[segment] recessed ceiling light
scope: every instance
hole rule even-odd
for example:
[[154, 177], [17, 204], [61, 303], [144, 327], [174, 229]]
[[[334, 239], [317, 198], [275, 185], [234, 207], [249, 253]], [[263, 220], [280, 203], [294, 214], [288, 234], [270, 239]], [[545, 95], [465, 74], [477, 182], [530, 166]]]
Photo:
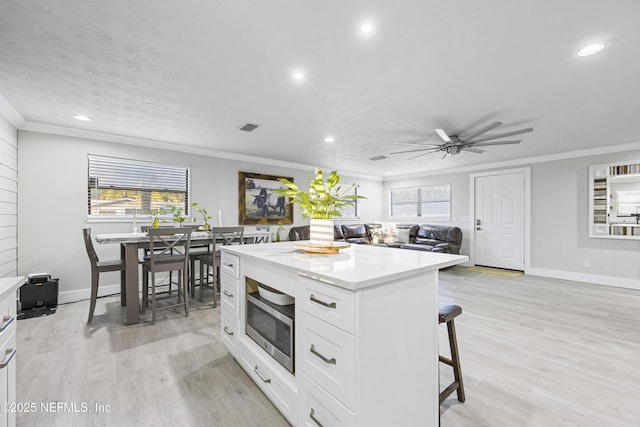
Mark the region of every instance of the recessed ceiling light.
[[334, 137], [330, 136], [326, 136], [328, 137], [325, 137], [324, 141], [328, 143], [335, 142], [335, 141]]
[[391, 175], [394, 173], [390, 171], [387, 171], [386, 173], [387, 175]]
[[605, 46], [603, 43], [595, 43], [597, 44], [592, 44], [585, 47], [580, 50], [577, 54], [577, 55], [582, 57], [587, 56], [589, 56], [597, 53], [601, 51]]
[[361, 25], [360, 29], [361, 33], [366, 34], [370, 34], [373, 30], [374, 28], [372, 23], [365, 23]]
[[82, 121], [86, 121], [87, 122], [92, 121], [92, 119], [84, 115], [74, 115], [73, 117], [78, 120]]
[[305, 79], [305, 75], [303, 71], [299, 70], [297, 70], [293, 72], [292, 76], [294, 80], [298, 81], [302, 81]]

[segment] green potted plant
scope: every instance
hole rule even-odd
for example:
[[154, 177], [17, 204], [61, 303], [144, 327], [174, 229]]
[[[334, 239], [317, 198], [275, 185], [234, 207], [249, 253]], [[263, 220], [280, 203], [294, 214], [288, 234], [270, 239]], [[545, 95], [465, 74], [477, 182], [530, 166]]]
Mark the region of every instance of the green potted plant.
[[161, 218], [163, 211], [159, 209], [155, 209], [149, 212], [152, 219], [152, 222], [151, 227], [154, 228], [158, 228], [160, 223], [161, 223], [165, 222]]
[[[210, 226], [208, 222], [208, 220], [212, 219], [212, 216], [209, 215], [206, 208], [200, 208], [197, 202], [194, 202], [190, 205], [198, 212], [202, 218], [204, 222], [204, 226], [203, 227], [205, 231], [209, 231], [210, 230]], [[194, 215], [193, 221], [195, 222], [196, 221], [196, 217]]]
[[353, 194], [352, 191], [356, 184], [344, 185], [339, 184], [340, 177], [335, 170], [330, 172], [325, 181], [322, 170], [316, 166], [315, 177], [309, 181], [309, 192], [301, 191], [296, 184], [284, 178], [277, 179], [287, 187], [274, 191], [289, 198], [288, 203], [298, 204], [302, 211], [303, 218], [310, 218], [310, 236], [311, 244], [325, 246], [331, 246], [334, 238], [333, 227], [333, 218], [342, 216], [340, 208], [353, 205], [356, 199], [366, 199], [366, 197]]
[[183, 207], [176, 207], [175, 205], [171, 205], [171, 210], [172, 218], [174, 222], [179, 224], [180, 227], [182, 227], [182, 223], [186, 221], [188, 217], [184, 216], [184, 211]]

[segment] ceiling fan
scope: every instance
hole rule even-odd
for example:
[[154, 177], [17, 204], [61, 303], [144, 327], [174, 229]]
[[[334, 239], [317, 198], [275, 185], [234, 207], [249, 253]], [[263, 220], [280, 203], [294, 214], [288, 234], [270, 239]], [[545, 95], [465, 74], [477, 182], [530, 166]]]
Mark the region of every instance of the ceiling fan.
[[459, 154], [462, 150], [475, 153], [482, 153], [485, 151], [475, 147], [484, 147], [498, 145], [518, 144], [522, 140], [512, 140], [494, 141], [494, 140], [510, 136], [517, 135], [533, 131], [533, 128], [526, 128], [489, 136], [481, 136], [486, 133], [504, 124], [498, 121], [494, 121], [488, 125], [474, 132], [467, 136], [449, 135], [442, 129], [435, 129], [438, 136], [445, 142], [441, 144], [427, 143], [419, 141], [409, 142], [396, 142], [396, 144], [418, 147], [414, 149], [402, 151], [392, 152], [389, 154], [396, 154], [425, 152], [409, 158], [411, 159], [438, 152], [444, 152], [443, 160], [447, 156]]

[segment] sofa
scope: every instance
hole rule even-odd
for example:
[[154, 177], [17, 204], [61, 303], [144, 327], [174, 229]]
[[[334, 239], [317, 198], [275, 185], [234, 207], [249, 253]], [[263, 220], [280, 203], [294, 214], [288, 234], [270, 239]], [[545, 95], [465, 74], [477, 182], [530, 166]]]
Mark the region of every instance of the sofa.
[[[427, 224], [397, 224], [393, 243], [377, 243], [378, 245], [398, 247], [402, 249], [417, 250], [455, 254], [459, 254], [462, 240], [462, 231], [459, 227]], [[382, 229], [382, 224], [371, 223], [367, 224], [334, 224], [334, 240], [356, 244], [371, 244], [374, 240], [373, 236]], [[309, 240], [309, 225], [290, 228], [288, 240]]]

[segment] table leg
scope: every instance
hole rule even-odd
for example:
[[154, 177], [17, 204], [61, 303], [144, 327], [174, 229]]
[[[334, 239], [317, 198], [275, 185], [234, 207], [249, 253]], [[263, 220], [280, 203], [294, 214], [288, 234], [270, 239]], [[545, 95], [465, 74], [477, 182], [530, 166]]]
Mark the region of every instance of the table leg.
[[139, 323], [139, 300], [138, 277], [138, 248], [136, 243], [125, 244], [126, 283], [126, 305], [127, 319], [126, 323], [129, 325]]
[[[121, 271], [121, 281], [120, 279], [121, 287], [121, 306], [126, 306], [126, 270], [122, 270], [124, 271]], [[125, 259], [125, 245], [121, 243], [120, 248], [120, 255], [121, 259]]]

